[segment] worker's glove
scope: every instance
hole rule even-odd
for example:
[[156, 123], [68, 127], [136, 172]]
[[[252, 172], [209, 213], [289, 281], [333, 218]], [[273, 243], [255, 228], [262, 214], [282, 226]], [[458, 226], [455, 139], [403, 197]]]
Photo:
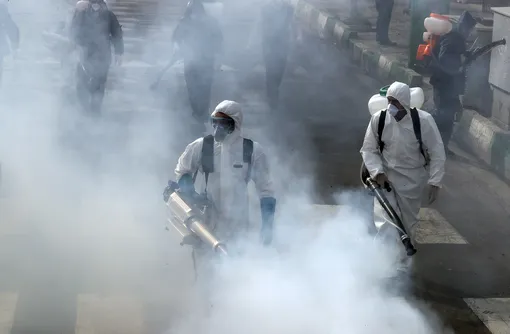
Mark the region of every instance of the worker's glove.
[[266, 246], [271, 244], [272, 242], [274, 217], [276, 205], [276, 199], [272, 197], [265, 197], [260, 199], [262, 222], [261, 232], [260, 236], [262, 244]]
[[185, 174], [181, 176], [181, 177], [178, 181], [179, 190], [183, 193], [186, 194], [191, 194], [195, 191], [193, 177], [189, 174]]
[[439, 191], [440, 188], [436, 186], [432, 185], [429, 185], [428, 188], [428, 196], [429, 204], [431, 204], [436, 201]]
[[380, 187], [385, 189], [388, 191], [390, 191], [390, 183], [387, 177], [384, 173], [381, 173], [375, 176], [374, 180]]

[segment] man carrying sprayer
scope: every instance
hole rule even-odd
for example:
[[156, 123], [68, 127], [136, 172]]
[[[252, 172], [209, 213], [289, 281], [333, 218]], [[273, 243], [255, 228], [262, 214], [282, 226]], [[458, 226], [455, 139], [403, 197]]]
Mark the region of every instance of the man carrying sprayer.
[[[386, 189], [385, 185], [389, 184], [391, 191], [385, 190], [385, 194], [389, 201], [401, 219], [407, 231], [413, 240], [413, 229], [418, 220], [418, 216], [422, 201], [423, 190], [428, 186], [428, 204], [433, 203], [437, 198], [438, 194], [445, 171], [445, 152], [439, 131], [432, 116], [427, 112], [410, 107], [410, 87], [402, 82], [395, 82], [387, 89], [388, 109], [374, 113], [367, 128], [361, 152], [363, 161], [372, 179], [376, 181], [382, 188]], [[374, 205], [374, 217], [376, 226], [379, 230], [389, 219], [376, 199]]]
[[[233, 101], [222, 101], [215, 109], [211, 115], [213, 134], [196, 140], [187, 146], [184, 152], [179, 158], [175, 171], [180, 190], [195, 191], [195, 181], [200, 182], [200, 186], [197, 192], [204, 194], [214, 202], [215, 209], [210, 220], [207, 224], [213, 234], [228, 246], [229, 250], [238, 248], [245, 240], [240, 239], [246, 238], [249, 226], [247, 189], [249, 181], [253, 181], [259, 196], [262, 216], [262, 225], [260, 235], [262, 245], [269, 245], [272, 241], [272, 232], [276, 203], [267, 158], [260, 144], [241, 136], [242, 114], [241, 106]], [[208, 276], [210, 272], [204, 273], [211, 264], [209, 256], [215, 256], [209, 249], [203, 247], [193, 249], [193, 259], [198, 276], [203, 275]]]
[[184, 65], [184, 72], [188, 93], [189, 100], [194, 118], [203, 125], [207, 120], [208, 115], [217, 54], [222, 50], [223, 39], [223, 35], [219, 24], [215, 18], [207, 14], [201, 0], [191, 0], [188, 4], [183, 18], [179, 22], [173, 34], [172, 42], [176, 45], [177, 49], [173, 56], [175, 61], [177, 53], [183, 57]]
[[77, 92], [79, 102], [85, 111], [94, 114], [99, 114], [100, 112], [105, 91], [108, 74], [112, 56], [112, 43], [114, 48], [117, 66], [121, 64], [124, 51], [124, 46], [122, 29], [116, 16], [113, 12], [109, 10], [106, 4], [103, 0], [89, 0], [87, 1], [77, 1], [76, 10], [71, 23], [71, 39], [79, 48], [80, 59], [77, 68]]
[[3, 70], [3, 60], [5, 56], [12, 52], [14, 54], [18, 48], [19, 44], [19, 31], [18, 27], [11, 17], [7, 7], [6, 1], [2, 0], [0, 3], [0, 69], [0, 83], [1, 85]]
[[477, 22], [470, 13], [465, 11], [460, 16], [457, 27], [450, 32], [440, 37], [438, 45], [434, 47], [432, 60], [430, 64], [432, 75], [430, 79], [430, 83], [433, 87], [434, 95], [434, 102], [436, 109], [435, 119], [443, 140], [446, 152], [449, 153], [448, 146], [453, 131], [455, 116], [463, 111], [459, 95], [464, 95], [466, 81], [461, 56], [467, 56], [466, 45], [466, 40]]

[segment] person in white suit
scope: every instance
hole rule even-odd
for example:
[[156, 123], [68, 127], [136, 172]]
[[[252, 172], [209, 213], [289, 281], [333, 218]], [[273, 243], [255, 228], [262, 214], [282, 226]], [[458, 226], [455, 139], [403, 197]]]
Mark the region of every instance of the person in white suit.
[[[362, 158], [371, 178], [377, 182], [383, 189], [385, 185], [390, 185], [391, 191], [385, 190], [385, 194], [389, 201], [399, 215], [411, 238], [414, 242], [414, 229], [422, 202], [422, 194], [428, 186], [428, 202], [433, 203], [437, 198], [445, 172], [445, 153], [442, 139], [432, 115], [422, 110], [410, 108], [410, 87], [402, 82], [394, 82], [387, 91], [388, 106], [386, 110], [382, 110], [373, 114], [367, 129], [361, 151]], [[375, 199], [374, 214], [376, 227], [380, 230], [390, 219]]]

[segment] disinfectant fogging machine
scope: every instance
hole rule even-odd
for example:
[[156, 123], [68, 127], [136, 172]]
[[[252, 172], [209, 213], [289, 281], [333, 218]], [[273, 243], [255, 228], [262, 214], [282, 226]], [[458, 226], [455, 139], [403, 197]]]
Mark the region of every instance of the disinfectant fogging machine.
[[[390, 221], [388, 222], [396, 228], [408, 256], [412, 256], [417, 252], [411, 240], [399, 215], [392, 206], [384, 193], [382, 188], [389, 192], [392, 191], [390, 184], [379, 185], [371, 177], [366, 167], [363, 162], [361, 168], [360, 175], [363, 185], [370, 190], [389, 217]], [[388, 101], [386, 97], [386, 93], [389, 86], [386, 86], [381, 88], [379, 94], [376, 94], [371, 97], [368, 103], [369, 112], [372, 115], [379, 111], [387, 109]], [[411, 108], [415, 108], [420, 109], [424, 102], [424, 91], [419, 87], [414, 87], [410, 89], [411, 91]]]
[[186, 245], [197, 246], [201, 244], [205, 245], [221, 255], [228, 255], [226, 246], [212, 234], [207, 225], [208, 210], [212, 209], [213, 203], [204, 195], [200, 195], [194, 191], [182, 191], [176, 182], [169, 181], [168, 186], [165, 190], [164, 199], [168, 208], [167, 217], [168, 222], [172, 225], [182, 238], [181, 245]]

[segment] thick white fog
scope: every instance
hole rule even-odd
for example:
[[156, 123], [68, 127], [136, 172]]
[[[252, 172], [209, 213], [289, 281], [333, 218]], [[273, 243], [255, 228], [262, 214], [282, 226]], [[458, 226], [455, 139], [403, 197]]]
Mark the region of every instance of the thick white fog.
[[[297, 162], [292, 153], [279, 148], [278, 142], [267, 142], [272, 135], [264, 130], [252, 131], [254, 139], [265, 144], [270, 158], [277, 194], [277, 214], [274, 246], [264, 249], [258, 245], [259, 206], [254, 190], [250, 190], [254, 231], [246, 241], [246, 254], [218, 264], [218, 277], [212, 284], [213, 309], [206, 311], [193, 284], [193, 272], [189, 248], [181, 247], [176, 231], [165, 231], [165, 210], [162, 193], [168, 179], [172, 179], [177, 157], [191, 139], [187, 111], [160, 112], [161, 98], [152, 95], [148, 88], [156, 73], [147, 59], [131, 59], [126, 53], [124, 67], [111, 69], [112, 83], [107, 87], [102, 118], [92, 119], [82, 116], [73, 100], [73, 66], [61, 68], [53, 52], [44, 46], [41, 31], [54, 29], [58, 23], [69, 19], [74, 1], [42, 0], [12, 0], [8, 5], [12, 16], [21, 29], [21, 45], [16, 60], [8, 56], [4, 62], [5, 71], [0, 96], [0, 158], [2, 165], [2, 228], [33, 234], [50, 244], [60, 254], [86, 268], [85, 280], [113, 293], [127, 293], [134, 289], [148, 300], [157, 299], [170, 306], [168, 331], [177, 334], [244, 334], [357, 333], [405, 334], [437, 333], [439, 324], [433, 315], [403, 298], [399, 292], [388, 288], [388, 278], [396, 275], [395, 259], [401, 244], [384, 245], [374, 240], [367, 228], [369, 216], [359, 206], [356, 193], [338, 193], [338, 202], [345, 205], [330, 217], [312, 211], [314, 175], [293, 174], [299, 165], [313, 162]], [[35, 263], [18, 263], [22, 275], [43, 275], [30, 269]], [[165, 81], [180, 80], [175, 69]], [[154, 63], [165, 64], [165, 49]], [[234, 20], [227, 17], [225, 27], [232, 29]], [[154, 50], [148, 46], [145, 55], [153, 58]], [[256, 12], [252, 3], [243, 13]], [[314, 149], [303, 144], [305, 150]], [[51, 286], [53, 290], [65, 286]]]

